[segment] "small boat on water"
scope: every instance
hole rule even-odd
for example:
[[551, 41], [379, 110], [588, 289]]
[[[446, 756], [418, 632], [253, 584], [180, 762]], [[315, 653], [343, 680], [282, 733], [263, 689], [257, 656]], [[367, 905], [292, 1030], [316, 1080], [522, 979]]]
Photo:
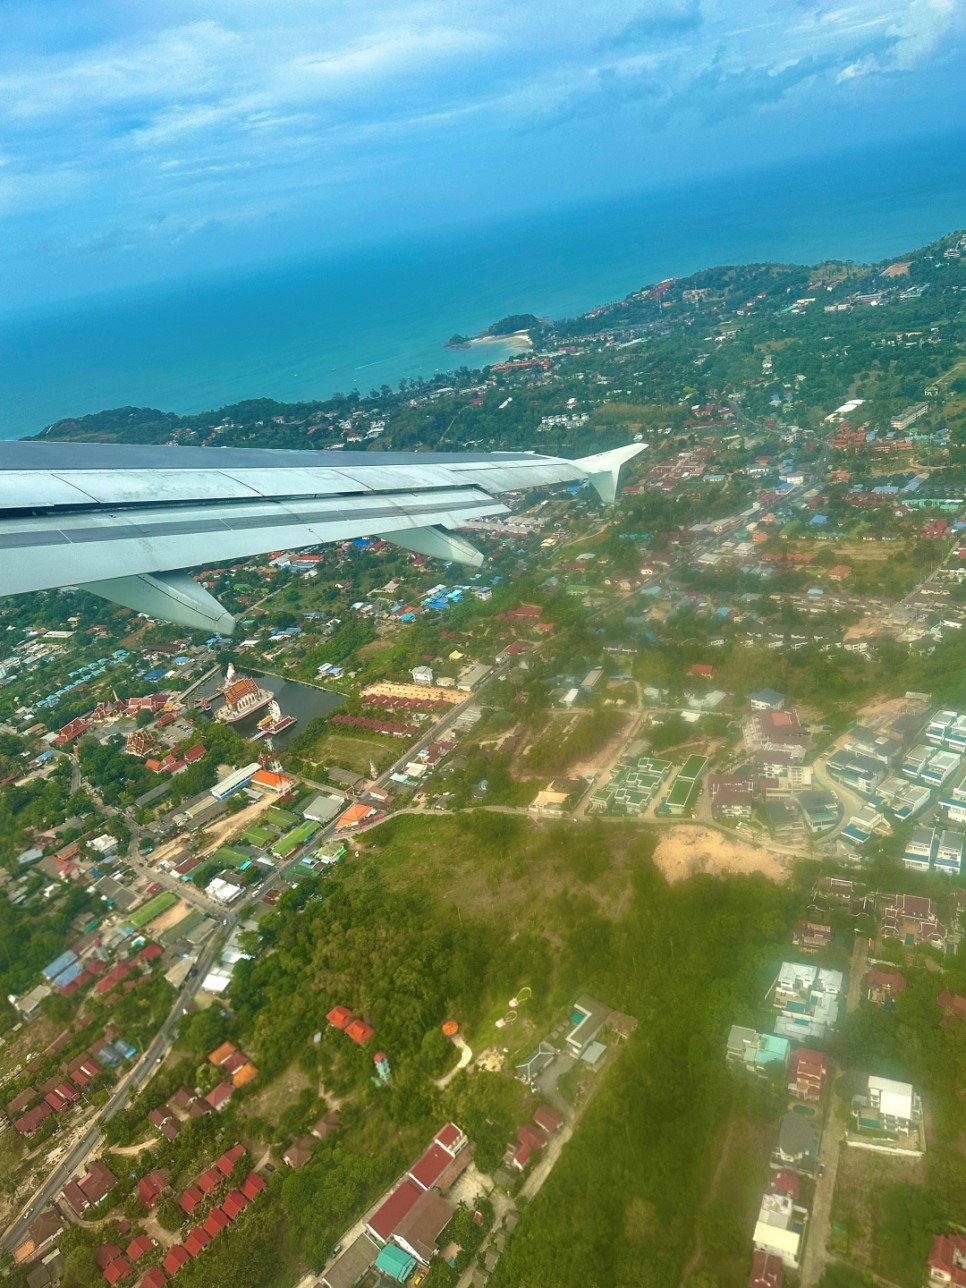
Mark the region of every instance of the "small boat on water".
[[289, 715], [283, 715], [277, 701], [273, 699], [269, 705], [268, 714], [258, 721], [257, 730], [253, 737], [257, 739], [273, 737], [292, 727], [297, 721], [296, 717]]

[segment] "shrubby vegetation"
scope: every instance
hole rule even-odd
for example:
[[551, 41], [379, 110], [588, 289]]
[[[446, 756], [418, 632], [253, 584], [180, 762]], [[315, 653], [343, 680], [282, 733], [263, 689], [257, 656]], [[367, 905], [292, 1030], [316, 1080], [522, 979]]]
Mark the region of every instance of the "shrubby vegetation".
[[[479, 1165], [492, 1169], [533, 1104], [525, 1087], [508, 1077], [460, 1074], [443, 1093], [432, 1084], [455, 1056], [438, 1032], [441, 1020], [456, 1013], [470, 1038], [524, 981], [535, 990], [529, 1016], [544, 1033], [580, 991], [588, 990], [638, 1018], [639, 1027], [602, 1080], [582, 1125], [536, 1202], [527, 1211], [493, 1283], [518, 1285], [665, 1284], [677, 1282], [694, 1239], [693, 1214], [713, 1165], [713, 1143], [732, 1107], [734, 1088], [721, 1059], [723, 1037], [734, 1018], [751, 1015], [792, 918], [793, 895], [758, 879], [721, 882], [703, 878], [669, 889], [649, 863], [650, 839], [624, 827], [537, 828], [522, 818], [482, 812], [439, 821], [401, 818], [367, 839], [368, 855], [339, 875], [304, 882], [260, 922], [266, 954], [237, 968], [229, 995], [235, 1015], [228, 1022], [210, 1012], [185, 1020], [181, 1040], [204, 1053], [227, 1033], [251, 1053], [262, 1072], [228, 1109], [244, 1132], [246, 1098], [294, 1062], [344, 1101], [345, 1130], [323, 1142], [306, 1168], [274, 1180], [251, 1229], [256, 1261], [263, 1233], [275, 1224], [278, 1260], [300, 1258], [318, 1267], [346, 1226], [416, 1153], [444, 1116], [459, 1120], [477, 1143]], [[494, 892], [515, 871], [546, 889], [535, 916], [518, 903], [455, 914], [456, 870], [491, 869]], [[385, 1091], [371, 1085], [371, 1051], [356, 1048], [325, 1024], [324, 1014], [337, 1000], [368, 1016], [393, 1065], [393, 1084]], [[318, 1113], [318, 1099], [304, 1094], [277, 1123], [251, 1122], [284, 1145]], [[237, 1267], [227, 1247], [208, 1256], [208, 1285], [228, 1284]], [[620, 912], [608, 904], [616, 882], [630, 880]], [[455, 873], [441, 884], [429, 874], [446, 856]]]

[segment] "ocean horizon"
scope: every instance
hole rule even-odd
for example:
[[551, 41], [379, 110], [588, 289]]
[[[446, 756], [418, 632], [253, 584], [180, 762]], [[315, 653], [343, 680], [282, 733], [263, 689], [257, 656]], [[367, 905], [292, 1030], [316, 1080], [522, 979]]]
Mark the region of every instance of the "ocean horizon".
[[499, 359], [506, 350], [494, 345], [484, 352], [447, 350], [443, 344], [452, 333], [475, 334], [507, 313], [530, 312], [549, 318], [572, 316], [653, 282], [721, 264], [770, 261], [816, 263], [829, 258], [873, 261], [898, 256], [966, 224], [966, 152], [962, 137], [944, 137], [796, 162], [468, 228], [464, 227], [207, 278], [201, 278], [0, 314], [0, 440], [35, 434], [57, 419], [128, 405], [192, 414], [257, 396], [292, 402], [378, 386]]

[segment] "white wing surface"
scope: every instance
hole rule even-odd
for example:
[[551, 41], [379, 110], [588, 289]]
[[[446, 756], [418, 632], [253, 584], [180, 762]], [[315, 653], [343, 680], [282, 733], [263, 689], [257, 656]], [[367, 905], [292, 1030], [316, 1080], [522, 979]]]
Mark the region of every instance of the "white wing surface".
[[76, 584], [131, 608], [194, 627], [231, 630], [234, 620], [203, 588], [179, 570], [273, 551], [373, 535], [424, 553], [471, 564], [481, 563], [479, 553], [452, 531], [474, 517], [506, 513], [501, 494], [537, 486], [588, 480], [606, 502], [614, 499], [620, 466], [644, 448], [636, 444], [576, 461], [528, 453], [478, 454], [304, 451], [0, 442], [0, 596]]

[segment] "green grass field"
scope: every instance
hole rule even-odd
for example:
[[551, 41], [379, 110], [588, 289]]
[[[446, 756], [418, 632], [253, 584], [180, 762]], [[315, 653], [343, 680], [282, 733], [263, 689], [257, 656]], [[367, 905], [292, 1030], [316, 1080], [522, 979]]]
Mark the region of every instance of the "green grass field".
[[163, 891], [155, 896], [148, 902], [128, 916], [128, 921], [137, 929], [141, 929], [177, 902], [177, 895], [170, 891]]

